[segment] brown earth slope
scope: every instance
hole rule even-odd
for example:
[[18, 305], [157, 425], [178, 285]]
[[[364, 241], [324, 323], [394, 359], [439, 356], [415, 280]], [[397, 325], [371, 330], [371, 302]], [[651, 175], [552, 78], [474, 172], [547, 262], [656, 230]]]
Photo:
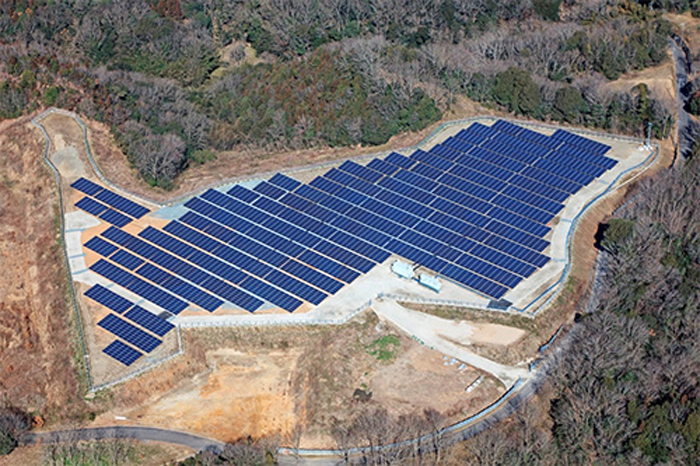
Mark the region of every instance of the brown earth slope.
[[73, 314], [67, 299], [67, 276], [59, 240], [58, 217], [58, 192], [53, 176], [43, 162], [44, 140], [40, 133], [25, 119], [0, 123], [0, 322], [0, 404], [17, 406], [46, 417], [49, 421], [60, 418], [72, 417], [85, 408], [80, 396], [80, 384], [74, 362]]

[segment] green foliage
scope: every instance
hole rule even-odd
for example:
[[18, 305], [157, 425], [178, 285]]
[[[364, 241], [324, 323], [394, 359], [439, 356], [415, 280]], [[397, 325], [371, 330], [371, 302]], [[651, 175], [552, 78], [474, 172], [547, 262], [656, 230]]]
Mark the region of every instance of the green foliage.
[[34, 87], [36, 83], [36, 78], [34, 72], [30, 70], [26, 70], [22, 72], [19, 84], [20, 88], [25, 89]]
[[202, 165], [208, 162], [216, 159], [217, 155], [214, 151], [203, 149], [205, 150], [197, 150], [192, 152], [189, 156], [189, 160], [193, 163], [200, 165]]
[[21, 437], [29, 428], [29, 418], [26, 413], [16, 409], [6, 408], [0, 408], [0, 457], [10, 454], [18, 445], [18, 441]]
[[510, 111], [519, 114], [529, 115], [534, 113], [541, 103], [541, 93], [539, 87], [532, 79], [530, 75], [527, 71], [515, 67], [511, 67], [497, 75], [495, 85], [493, 89], [493, 97], [496, 102], [506, 107]]
[[586, 113], [587, 107], [586, 103], [580, 91], [572, 87], [568, 86], [557, 90], [555, 95], [554, 104], [554, 114], [555, 118], [572, 123], [576, 123], [580, 122], [582, 115]]
[[8, 432], [0, 432], [0, 456], [8, 455], [16, 448], [17, 442], [15, 438]]
[[0, 83], [0, 119], [5, 119], [16, 118], [26, 111], [29, 101], [25, 93], [20, 89], [14, 86], [7, 81]]
[[50, 86], [45, 90], [43, 98], [44, 104], [47, 106], [51, 106], [55, 104], [58, 98], [59, 92], [58, 87], [54, 86]]
[[622, 218], [612, 218], [605, 227], [603, 238], [600, 245], [607, 251], [614, 252], [618, 251], [622, 243], [627, 240], [632, 236], [634, 229], [634, 222], [630, 220]]
[[669, 461], [670, 457], [670, 452], [663, 439], [673, 433], [674, 428], [669, 418], [669, 414], [670, 403], [665, 403], [651, 408], [651, 415], [646, 418], [644, 422], [642, 432], [633, 440], [633, 444], [636, 448], [640, 449], [642, 453], [656, 463]]
[[197, 100], [212, 118], [221, 122], [213, 128], [210, 138], [216, 148], [228, 149], [239, 143], [258, 145], [279, 144], [307, 147], [323, 142], [332, 146], [359, 144], [375, 145], [384, 143], [392, 136], [401, 132], [418, 130], [439, 119], [441, 114], [432, 99], [419, 89], [409, 90], [386, 84], [365, 74], [359, 66], [340, 59], [339, 54], [326, 51], [317, 51], [302, 60], [275, 64], [244, 65], [230, 72]]
[[681, 429], [681, 433], [693, 450], [693, 455], [696, 457], [700, 456], [700, 407], [695, 406], [692, 412], [687, 417]]
[[386, 363], [393, 361], [396, 357], [400, 346], [400, 341], [396, 335], [387, 335], [376, 340], [371, 344], [369, 345], [368, 350], [369, 354], [376, 357], [380, 361]]
[[687, 105], [687, 111], [693, 115], [700, 116], [700, 90], [692, 94], [688, 100]]
[[535, 13], [543, 19], [551, 21], [559, 21], [559, 12], [562, 0], [533, 0], [532, 4], [534, 9]]

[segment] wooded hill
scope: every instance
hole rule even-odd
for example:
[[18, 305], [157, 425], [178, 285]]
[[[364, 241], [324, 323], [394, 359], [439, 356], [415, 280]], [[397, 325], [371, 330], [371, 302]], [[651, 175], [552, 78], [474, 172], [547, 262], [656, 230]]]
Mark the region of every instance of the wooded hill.
[[522, 115], [545, 120], [552, 119], [639, 136], [652, 120], [656, 137], [665, 137], [672, 125], [670, 113], [644, 85], [618, 94], [604, 85], [624, 72], [656, 65], [665, 59], [670, 26], [660, 15], [666, 9], [687, 9], [686, 3], [654, 2], [653, 10], [644, 2], [620, 2], [541, 0], [526, 1], [408, 0], [403, 1], [263, 0], [258, 2], [159, 0], [125, 2], [41, 1], [16, 0], [0, 3], [0, 118], [12, 118], [40, 107], [53, 105], [74, 110], [109, 125], [133, 164], [149, 183], [167, 188], [187, 165], [207, 162], [218, 150], [289, 149], [385, 143], [394, 134], [421, 129], [438, 120], [460, 95]]

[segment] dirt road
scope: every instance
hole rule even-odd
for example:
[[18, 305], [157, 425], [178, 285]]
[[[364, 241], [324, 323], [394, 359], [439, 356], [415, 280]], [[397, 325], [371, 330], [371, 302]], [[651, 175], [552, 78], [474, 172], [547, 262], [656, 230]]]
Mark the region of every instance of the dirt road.
[[525, 369], [502, 365], [473, 353], [445, 338], [447, 338], [467, 344], [469, 331], [464, 325], [457, 325], [454, 321], [407, 309], [396, 302], [391, 300], [381, 300], [374, 303], [372, 307], [379, 316], [389, 321], [406, 333], [421, 340], [427, 345], [447, 355], [458, 359], [474, 367], [494, 375], [508, 387], [512, 386], [519, 378], [524, 379], [528, 378], [529, 372]]

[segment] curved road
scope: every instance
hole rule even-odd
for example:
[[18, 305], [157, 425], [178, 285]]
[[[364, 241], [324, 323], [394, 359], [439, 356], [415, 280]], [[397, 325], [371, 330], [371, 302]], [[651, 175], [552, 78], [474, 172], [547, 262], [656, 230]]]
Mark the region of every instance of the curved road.
[[[21, 445], [72, 443], [83, 440], [132, 439], [142, 441], [155, 441], [169, 443], [188, 447], [197, 452], [204, 451], [221, 452], [226, 444], [217, 440], [173, 430], [159, 428], [135, 426], [110, 426], [46, 432], [31, 432], [24, 435], [20, 441]], [[444, 435], [442, 439], [444, 444], [452, 444], [467, 439], [484, 431], [493, 425], [507, 418], [534, 395], [544, 380], [545, 368], [541, 368], [536, 374], [495, 411], [488, 416], [461, 429]], [[293, 450], [280, 447], [278, 460], [281, 465], [292, 464], [336, 465], [342, 460], [343, 451], [326, 451], [316, 454], [307, 450], [296, 456]], [[355, 458], [361, 457], [361, 453], [353, 453], [348, 456]]]
[[144, 441], [156, 441], [180, 445], [189, 447], [196, 451], [204, 450], [217, 452], [223, 449], [226, 443], [216, 440], [178, 431], [150, 427], [130, 426], [110, 426], [108, 427], [82, 428], [71, 430], [31, 433], [25, 434], [19, 442], [23, 445], [69, 443], [84, 440], [129, 439]]

